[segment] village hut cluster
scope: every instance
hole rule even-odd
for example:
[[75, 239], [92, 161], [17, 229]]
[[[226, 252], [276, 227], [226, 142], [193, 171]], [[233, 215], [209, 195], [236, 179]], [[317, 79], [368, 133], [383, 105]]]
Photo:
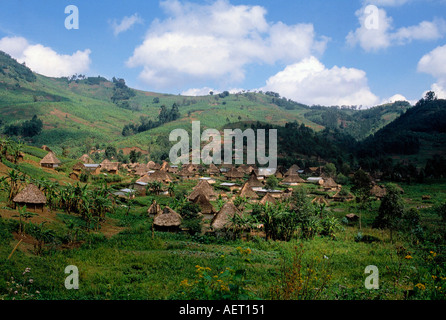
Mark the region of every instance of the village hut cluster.
[[[323, 167], [311, 167], [303, 170], [296, 164], [286, 168], [280, 167], [275, 170], [248, 165], [208, 165], [186, 164], [179, 166], [172, 165], [165, 161], [160, 164], [154, 162], [125, 164], [110, 161], [107, 159], [96, 165], [88, 154], [83, 154], [72, 168], [71, 177], [76, 180], [83, 171], [92, 174], [116, 174], [120, 172], [131, 177], [133, 182], [126, 188], [120, 190], [114, 194], [124, 197], [144, 196], [151, 185], [158, 185], [159, 193], [169, 195], [169, 184], [185, 182], [192, 184], [196, 181], [195, 185], [187, 196], [187, 200], [197, 205], [200, 209], [200, 214], [209, 226], [209, 230], [216, 231], [227, 228], [234, 215], [241, 215], [240, 211], [234, 203], [237, 198], [242, 198], [251, 203], [268, 204], [273, 205], [290, 197], [294, 186], [305, 184], [314, 184], [320, 192], [312, 198], [312, 203], [329, 206], [331, 201], [350, 201], [354, 199], [353, 195], [345, 189], [332, 178], [324, 173]], [[171, 231], [180, 229], [182, 222], [182, 216], [168, 206], [161, 206], [154, 200], [147, 211], [148, 215], [154, 219], [154, 227]], [[42, 210], [47, 202], [42, 190], [30, 183], [12, 200], [19, 206], [26, 205], [28, 209]], [[56, 168], [62, 163], [49, 148], [48, 153], [41, 161], [40, 166], [47, 168]], [[386, 193], [385, 187], [375, 183], [371, 191], [371, 195], [381, 200]], [[276, 177], [280, 187], [275, 190], [267, 187], [268, 178], [273, 175]], [[216, 200], [223, 201], [223, 205], [217, 209]]]

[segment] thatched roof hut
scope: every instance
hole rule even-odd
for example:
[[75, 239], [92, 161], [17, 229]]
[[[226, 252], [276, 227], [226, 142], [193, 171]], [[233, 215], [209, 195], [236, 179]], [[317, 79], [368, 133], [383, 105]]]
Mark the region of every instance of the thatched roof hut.
[[214, 217], [211, 223], [211, 227], [215, 230], [219, 230], [224, 229], [228, 227], [233, 223], [231, 223], [231, 219], [235, 214], [242, 215], [232, 202], [226, 202], [220, 210]]
[[163, 211], [157, 214], [154, 218], [154, 219], [153, 223], [155, 227], [162, 228], [166, 228], [168, 229], [173, 228], [177, 228], [181, 225], [182, 221], [182, 217], [176, 212], [172, 209], [170, 207], [166, 206], [163, 210]]
[[26, 206], [31, 209], [43, 209], [44, 205], [46, 204], [47, 200], [44, 194], [38, 187], [33, 184], [29, 184], [20, 192], [13, 198], [13, 202], [20, 206]]
[[228, 179], [240, 179], [244, 177], [244, 173], [240, 171], [233, 167], [226, 173], [225, 172], [225, 177]]
[[155, 199], [150, 206], [147, 211], [149, 216], [153, 217], [160, 213], [162, 213], [162, 210], [158, 203], [157, 203]]
[[263, 183], [262, 182], [258, 180], [257, 176], [254, 171], [252, 171], [248, 180], [247, 181], [248, 184], [253, 188], [261, 188], [263, 187]]
[[88, 154], [85, 154], [81, 156], [78, 160], [85, 164], [94, 164], [94, 162]]
[[259, 197], [256, 192], [254, 192], [252, 188], [249, 184], [250, 183], [246, 182], [241, 189], [239, 196], [251, 199], [258, 199]]
[[147, 182], [145, 183], [155, 182], [168, 183], [172, 182], [172, 179], [168, 173], [164, 171], [156, 171], [152, 173], [144, 176], [140, 179], [137, 181]]
[[149, 161], [147, 164], [148, 169], [151, 170], [158, 170], [162, 167], [161, 166], [153, 161]]
[[300, 183], [305, 183], [305, 179], [304, 181], [297, 173], [295, 174], [291, 174], [287, 176], [283, 179], [281, 183], [283, 184], [292, 185], [296, 185]]
[[134, 174], [141, 177], [142, 176], [146, 175], [150, 169], [149, 169], [147, 165], [143, 164], [138, 164], [134, 169]]
[[61, 162], [51, 150], [40, 162], [40, 165], [43, 167], [52, 168], [56, 168]]
[[330, 178], [323, 179], [322, 187], [327, 191], [330, 190], [336, 190], [340, 188], [340, 187], [334, 180], [334, 179], [330, 177]]
[[192, 200], [196, 198], [199, 194], [203, 194], [205, 196], [210, 200], [214, 199], [216, 198], [216, 194], [214, 191], [213, 187], [205, 180], [200, 180], [199, 182], [192, 191], [190, 195], [188, 197], [189, 200]]
[[213, 176], [214, 175], [218, 175], [220, 174], [220, 170], [218, 168], [214, 163], [210, 163], [209, 167], [207, 171], [209, 175]]
[[260, 201], [260, 204], [265, 205], [266, 205], [267, 202], [274, 205], [275, 203], [276, 205], [276, 199], [269, 194], [271, 193], [267, 193]]
[[293, 164], [287, 171], [284, 175], [284, 177], [286, 177], [290, 175], [293, 175], [298, 174], [298, 170], [300, 170], [299, 166], [295, 164]]
[[216, 211], [212, 204], [210, 202], [208, 198], [203, 194], [199, 194], [191, 201], [196, 204], [200, 207], [202, 215], [203, 214], [214, 214]]

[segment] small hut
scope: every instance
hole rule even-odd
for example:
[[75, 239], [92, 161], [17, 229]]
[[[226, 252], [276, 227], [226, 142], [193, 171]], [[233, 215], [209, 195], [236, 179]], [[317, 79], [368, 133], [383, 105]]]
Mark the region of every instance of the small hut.
[[203, 194], [199, 194], [196, 198], [191, 201], [196, 204], [200, 207], [201, 213], [204, 217], [205, 218], [209, 220], [212, 219], [216, 211], [212, 204], [210, 202], [208, 198]]
[[260, 201], [260, 204], [265, 205], [267, 204], [265, 203], [269, 203], [273, 205], [276, 204], [276, 199], [269, 194], [271, 193], [267, 193]]
[[161, 166], [153, 161], [149, 161], [147, 164], [148, 169], [151, 170], [158, 170], [162, 167]]
[[208, 173], [211, 177], [215, 176], [220, 175], [220, 170], [216, 167], [214, 163], [210, 163], [209, 167], [207, 171]]
[[254, 171], [252, 171], [248, 180], [247, 179], [247, 183], [252, 187], [254, 191], [255, 188], [263, 188], [263, 183], [257, 179], [257, 176]]
[[178, 230], [182, 222], [182, 217], [176, 212], [172, 209], [170, 207], [166, 206], [163, 210], [163, 211], [157, 214], [154, 218], [153, 224], [156, 229], [167, 231], [173, 231]]
[[106, 159], [100, 164], [101, 170], [104, 170], [111, 174], [117, 174], [119, 170], [120, 163], [118, 162], [112, 162], [107, 159]]
[[78, 160], [82, 162], [84, 164], [94, 164], [94, 162], [88, 154], [85, 154], [81, 156]]
[[40, 210], [43, 212], [45, 204], [46, 204], [47, 200], [44, 194], [38, 187], [33, 184], [30, 184], [27, 186], [13, 198], [13, 202], [18, 206], [21, 207], [26, 205], [27, 209]]
[[240, 171], [233, 167], [225, 174], [225, 177], [229, 180], [235, 180], [240, 179], [244, 177], [244, 173]]
[[240, 197], [242, 197], [247, 198], [251, 200], [255, 200], [259, 198], [259, 197], [256, 192], [254, 192], [252, 188], [247, 181], [243, 186], [240, 191]]
[[325, 178], [327, 179], [323, 179], [323, 181], [322, 186], [325, 191], [336, 191], [340, 189], [340, 186], [332, 179], [334, 178]]
[[193, 201], [199, 194], [203, 194], [205, 196], [210, 200], [212, 200], [216, 199], [216, 194], [214, 190], [210, 184], [205, 180], [200, 180], [199, 182], [188, 197], [188, 201], [189, 200]]
[[215, 230], [221, 230], [227, 228], [232, 224], [231, 221], [235, 214], [241, 215], [239, 211], [232, 202], [226, 202], [217, 214], [213, 218], [211, 223], [211, 227]]
[[284, 175], [284, 177], [287, 177], [291, 175], [296, 175], [300, 169], [298, 165], [294, 164], [287, 170], [287, 171]]
[[154, 217], [159, 214], [162, 213], [161, 207], [159, 205], [156, 201], [157, 200], [154, 200], [151, 205], [148, 209], [147, 211], [149, 216], [152, 217]]
[[304, 181], [297, 173], [295, 174], [290, 174], [285, 177], [282, 181], [281, 183], [287, 185], [293, 186], [297, 185], [301, 183], [305, 183], [305, 179]]
[[55, 155], [51, 150], [40, 162], [41, 167], [52, 168], [57, 168], [61, 162]]

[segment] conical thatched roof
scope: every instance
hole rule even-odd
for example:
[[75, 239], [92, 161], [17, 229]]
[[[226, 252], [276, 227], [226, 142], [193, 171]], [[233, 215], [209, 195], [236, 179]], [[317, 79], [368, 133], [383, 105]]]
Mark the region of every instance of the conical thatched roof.
[[263, 187], [262, 181], [261, 183], [257, 178], [257, 175], [256, 175], [253, 170], [247, 182], [251, 187]]
[[150, 169], [146, 166], [148, 165], [143, 164], [139, 164], [135, 169], [134, 174], [139, 176], [143, 176], [147, 174], [149, 170]]
[[85, 154], [81, 156], [78, 160], [85, 164], [94, 164], [94, 162], [88, 154]]
[[282, 183], [304, 183], [305, 181], [297, 174], [291, 174], [287, 176], [282, 180]]
[[[145, 183], [153, 182], [158, 181], [156, 182], [167, 183], [172, 181], [172, 180], [170, 176], [167, 172], [163, 171], [155, 171], [155, 172], [148, 175], [143, 176], [142, 178], [137, 181], [142, 182], [147, 182]], [[144, 177], [144, 181], [140, 180], [143, 179]]]
[[15, 196], [13, 200], [15, 203], [19, 203], [40, 204], [45, 204], [47, 200], [44, 194], [38, 187], [33, 184], [30, 184], [27, 186], [20, 192]]
[[271, 204], [276, 204], [276, 199], [269, 194], [271, 193], [267, 193], [260, 201], [260, 204], [265, 205], [268, 201]]
[[147, 167], [151, 170], [158, 170], [160, 169], [160, 165], [154, 162], [154, 161], [150, 161], [147, 163]]
[[325, 188], [337, 188], [338, 186], [338, 185], [331, 177], [329, 178], [323, 179], [323, 184], [321, 185]]
[[188, 197], [189, 200], [192, 200], [196, 198], [199, 194], [203, 194], [205, 196], [209, 199], [216, 196], [216, 195], [212, 186], [205, 180], [200, 180], [199, 182]]
[[40, 162], [40, 164], [60, 164], [61, 162], [55, 155], [51, 150]]
[[242, 197], [253, 199], [258, 199], [259, 197], [256, 192], [253, 191], [251, 186], [250, 186], [248, 182], [246, 182], [241, 189], [240, 194], [241, 198]]
[[233, 167], [224, 175], [228, 178], [243, 178], [245, 174], [235, 168]]
[[239, 211], [232, 202], [226, 202], [217, 214], [213, 218], [211, 223], [211, 227], [215, 230], [223, 229], [231, 225], [231, 218], [236, 214], [241, 215]]
[[290, 175], [293, 175], [298, 173], [298, 170], [300, 170], [299, 166], [298, 166], [295, 164], [293, 164], [284, 175], [286, 177]]
[[202, 214], [211, 214], [216, 212], [215, 208], [213, 206], [210, 202], [208, 198], [203, 194], [199, 194], [194, 200], [193, 198], [193, 203], [199, 205]]
[[209, 167], [207, 171], [210, 174], [220, 174], [220, 170], [214, 165], [216, 164], [210, 163]]
[[157, 204], [156, 200], [154, 200], [151, 205], [148, 209], [147, 211], [149, 215], [156, 215], [162, 212], [161, 207]]
[[180, 226], [182, 222], [182, 218], [179, 214], [169, 207], [166, 206], [163, 210], [163, 211], [157, 214], [154, 218], [153, 224], [160, 227], [176, 227]]

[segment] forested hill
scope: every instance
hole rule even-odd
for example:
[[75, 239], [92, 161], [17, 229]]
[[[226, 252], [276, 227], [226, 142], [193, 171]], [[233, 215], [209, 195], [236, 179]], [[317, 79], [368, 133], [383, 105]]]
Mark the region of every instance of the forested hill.
[[396, 101], [396, 102], [378, 106], [368, 109], [357, 111], [356, 108], [330, 107], [314, 106], [304, 114], [306, 118], [327, 128], [334, 129], [338, 129], [358, 140], [362, 140], [374, 133], [401, 115], [412, 106], [406, 101]]
[[361, 153], [366, 156], [377, 154], [393, 154], [410, 155], [417, 154], [424, 149], [443, 154], [446, 153], [446, 100], [440, 99], [421, 99], [414, 107], [408, 110], [399, 117], [366, 139], [362, 144]]

